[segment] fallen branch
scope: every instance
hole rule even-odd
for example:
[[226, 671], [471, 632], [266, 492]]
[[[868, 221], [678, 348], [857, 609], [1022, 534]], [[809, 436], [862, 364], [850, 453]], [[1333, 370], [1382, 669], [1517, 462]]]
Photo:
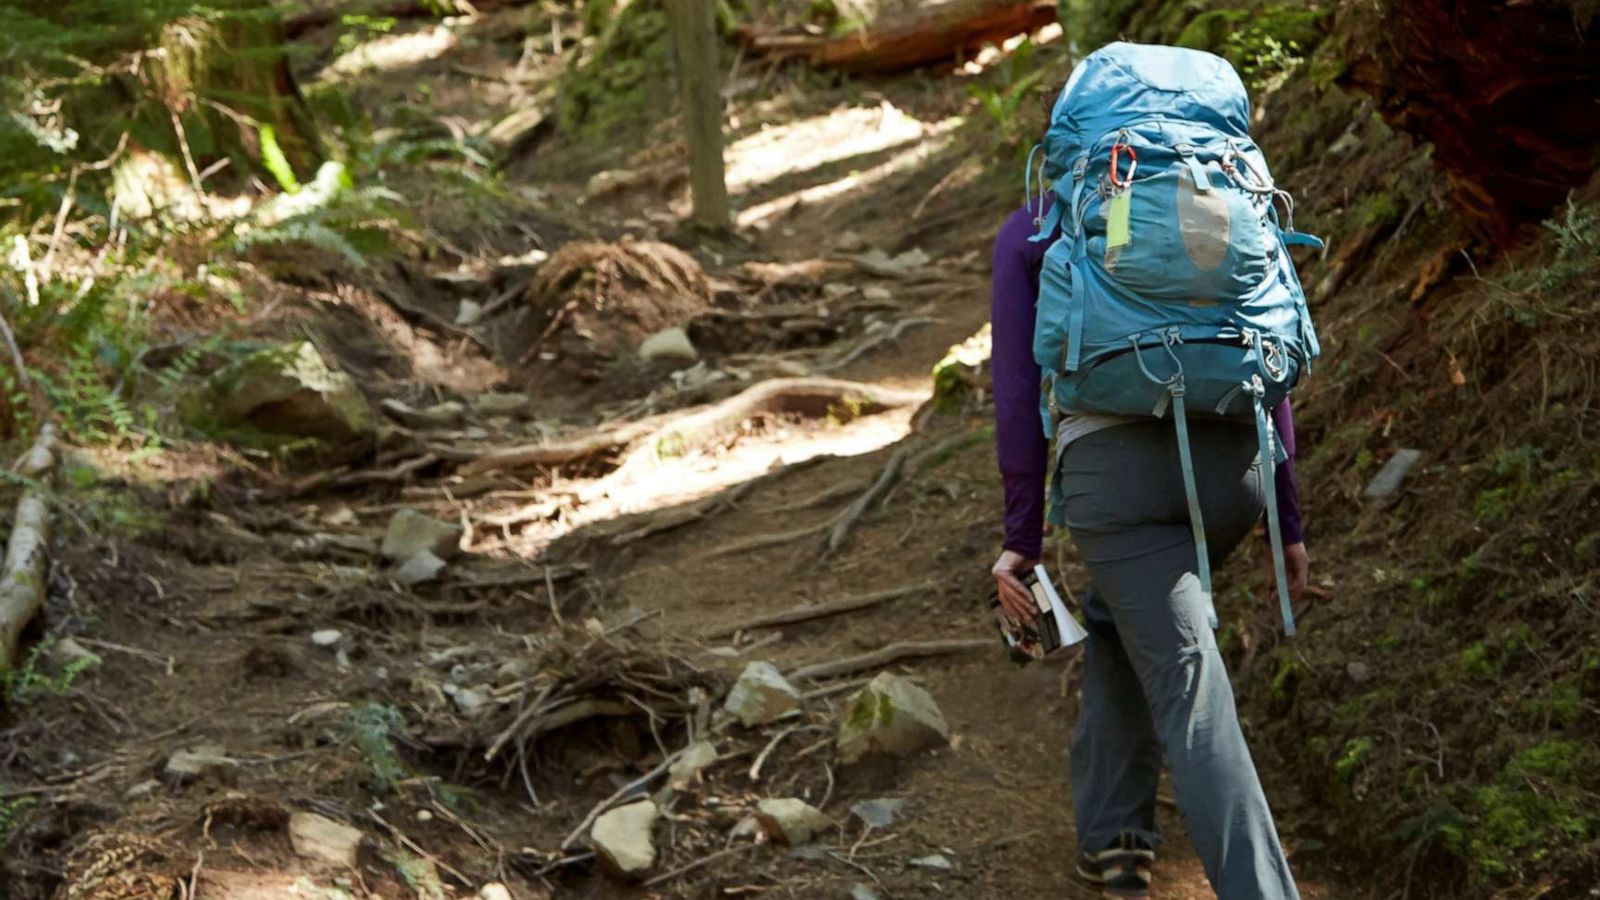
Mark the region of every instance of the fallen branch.
[[679, 750], [670, 755], [654, 768], [645, 774], [623, 786], [591, 809], [579, 824], [560, 844], [560, 850], [565, 851], [571, 848], [594, 821], [617, 802], [639, 788], [644, 787], [668, 771], [673, 763], [684, 754], [685, 750]]
[[766, 615], [755, 617], [733, 625], [720, 628], [706, 634], [706, 639], [716, 639], [759, 628], [768, 628], [823, 618], [873, 607], [914, 593], [933, 590], [936, 586], [930, 583], [917, 583], [824, 603], [801, 606]]
[[816, 680], [850, 674], [871, 669], [878, 669], [902, 660], [966, 652], [991, 647], [994, 642], [990, 640], [972, 639], [957, 639], [920, 642], [897, 642], [868, 653], [833, 661], [804, 666], [787, 673], [789, 680], [811, 679]]
[[0, 674], [9, 673], [14, 667], [18, 642], [23, 631], [43, 606], [46, 598], [46, 557], [50, 528], [47, 486], [39, 483], [50, 476], [55, 464], [54, 448], [56, 433], [54, 425], [46, 424], [41, 427], [35, 442], [14, 468], [19, 476], [30, 481], [18, 502], [6, 551], [4, 572], [0, 576]]

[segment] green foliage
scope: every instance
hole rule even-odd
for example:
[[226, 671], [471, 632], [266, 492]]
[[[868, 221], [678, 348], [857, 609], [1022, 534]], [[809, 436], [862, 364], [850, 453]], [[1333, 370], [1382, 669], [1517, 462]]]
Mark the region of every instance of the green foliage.
[[40, 642], [31, 648], [21, 664], [5, 674], [3, 687], [7, 705], [16, 706], [25, 704], [44, 696], [60, 696], [70, 691], [78, 675], [97, 663], [94, 658], [86, 656], [71, 660], [57, 672], [51, 672], [43, 665], [48, 653], [57, 642], [52, 638]]
[[1600, 274], [1600, 210], [1590, 205], [1581, 205], [1569, 197], [1563, 218], [1542, 223], [1545, 230], [1551, 235], [1555, 249], [1554, 258], [1546, 265], [1530, 270], [1514, 270], [1502, 278], [1500, 284], [1514, 292], [1529, 292], [1547, 296], [1554, 300], [1565, 300], [1560, 295]]
[[1600, 751], [1587, 742], [1556, 738], [1531, 746], [1513, 755], [1496, 780], [1473, 791], [1476, 827], [1455, 830], [1449, 843], [1451, 850], [1463, 856], [1480, 876], [1497, 877], [1519, 874], [1528, 866], [1542, 862], [1571, 842], [1589, 840], [1600, 834], [1600, 808], [1593, 803], [1594, 790], [1600, 786]]
[[1334, 764], [1335, 773], [1341, 781], [1347, 783], [1351, 782], [1365, 760], [1375, 747], [1374, 740], [1366, 735], [1347, 741], [1341, 758]]
[[23, 823], [27, 811], [35, 805], [35, 798], [24, 796], [0, 799], [0, 844], [4, 843], [17, 828]]
[[595, 48], [579, 64], [565, 71], [558, 85], [557, 115], [561, 132], [578, 142], [610, 147], [620, 131], [641, 125], [653, 110], [664, 108], [672, 99], [671, 41], [668, 19], [658, 0], [633, 0], [616, 15], [589, 25]]
[[971, 85], [969, 92], [980, 104], [995, 127], [991, 132], [996, 152], [1002, 155], [1017, 153], [1037, 140], [1037, 133], [1042, 127], [1038, 117], [1029, 115], [1037, 108], [1035, 89], [1050, 72], [1050, 68], [1037, 64], [1037, 46], [1030, 40], [1026, 40], [993, 68], [990, 83]]
[[369, 770], [371, 788], [380, 793], [389, 793], [407, 774], [407, 768], [394, 746], [394, 736], [404, 727], [404, 718], [398, 710], [391, 706], [373, 702], [362, 706], [352, 712], [349, 722], [353, 741]]
[[1174, 41], [1176, 45], [1217, 52], [1234, 64], [1248, 87], [1255, 91], [1267, 90], [1281, 83], [1283, 78], [1303, 63], [1308, 49], [1320, 40], [1327, 11], [1275, 3], [1259, 9], [1250, 6], [1209, 10], [1191, 19]]
[[257, 130], [263, 164], [284, 191], [291, 194], [300, 191], [300, 185], [287, 158], [277, 141], [276, 129], [269, 125], [262, 125]]

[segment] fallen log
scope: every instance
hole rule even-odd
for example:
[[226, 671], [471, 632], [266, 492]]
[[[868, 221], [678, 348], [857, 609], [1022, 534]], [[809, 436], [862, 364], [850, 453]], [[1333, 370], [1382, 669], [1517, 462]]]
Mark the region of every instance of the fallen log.
[[753, 54], [781, 58], [802, 58], [814, 66], [861, 74], [885, 74], [958, 59], [989, 44], [1035, 30], [1056, 21], [1057, 12], [1055, 0], [956, 0], [938, 5], [923, 5], [905, 12], [881, 17], [865, 28], [840, 37], [781, 33], [750, 27], [737, 30], [734, 36]]
[[19, 499], [6, 552], [4, 569], [0, 576], [0, 674], [11, 672], [17, 659], [18, 642], [23, 631], [43, 606], [46, 598], [46, 562], [50, 525], [47, 485], [41, 483], [52, 474], [55, 463], [54, 447], [56, 433], [54, 425], [46, 424], [40, 430], [35, 442], [14, 468], [16, 473], [30, 482]]

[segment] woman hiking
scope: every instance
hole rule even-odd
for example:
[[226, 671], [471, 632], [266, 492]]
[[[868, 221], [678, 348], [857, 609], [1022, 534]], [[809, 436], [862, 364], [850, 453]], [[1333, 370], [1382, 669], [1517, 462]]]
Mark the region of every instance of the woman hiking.
[[[1093, 583], [1083, 603], [1088, 633], [1081, 707], [1072, 742], [1070, 769], [1079, 852], [1077, 872], [1112, 896], [1147, 897], [1158, 834], [1155, 812], [1160, 765], [1164, 759], [1171, 773], [1176, 799], [1210, 882], [1222, 900], [1282, 900], [1299, 897], [1239, 723], [1229, 679], [1215, 639], [1212, 607], [1196, 546], [1217, 567], [1262, 518], [1268, 485], [1274, 486], [1288, 594], [1297, 596], [1307, 583], [1307, 560], [1292, 462], [1282, 462], [1269, 479], [1256, 427], [1244, 418], [1193, 417], [1184, 436], [1205, 540], [1195, 540], [1173, 411], [1160, 418], [1054, 410], [1054, 465], [1040, 421], [1042, 368], [1036, 361], [1036, 318], [1045, 316], [1040, 273], [1056, 262], [1054, 247], [1061, 232], [1058, 198], [1034, 198], [1003, 224], [994, 243], [992, 322], [997, 455], [1004, 486], [1004, 550], [992, 570], [1004, 608], [1012, 615], [1032, 620], [1032, 603], [1019, 577], [1041, 557], [1047, 473], [1051, 474], [1052, 521], [1068, 528]], [[1155, 182], [1134, 182], [1127, 155], [1111, 150], [1110, 190], [1159, 190]], [[1286, 398], [1271, 407], [1272, 430], [1292, 461], [1294, 443], [1291, 408]], [[1149, 375], [1162, 349], [1159, 341], [1138, 360]], [[1199, 172], [1221, 189], [1226, 166]], [[1057, 124], [1072, 87], [1070, 80], [1056, 111]], [[1144, 149], [1142, 164], [1160, 154]]]

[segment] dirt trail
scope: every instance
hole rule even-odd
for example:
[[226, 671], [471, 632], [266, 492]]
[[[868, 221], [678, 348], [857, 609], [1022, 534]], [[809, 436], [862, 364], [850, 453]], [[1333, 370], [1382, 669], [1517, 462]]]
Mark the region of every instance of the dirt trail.
[[[682, 734], [655, 734], [655, 719], [616, 717], [580, 722], [519, 767], [482, 761], [484, 731], [464, 712], [457, 675], [506, 668], [585, 628], [699, 649], [693, 664], [724, 679], [755, 658], [787, 667], [848, 656], [896, 642], [991, 636], [979, 608], [999, 531], [999, 489], [981, 403], [929, 418], [903, 408], [852, 419], [770, 416], [683, 461], [674, 475], [715, 484], [695, 521], [617, 546], [616, 534], [663, 519], [648, 491], [623, 518], [602, 517], [558, 538], [530, 568], [487, 520], [595, 482], [582, 468], [501, 481], [488, 491], [439, 467], [351, 489], [296, 493], [249, 475], [223, 478], [203, 496], [193, 479], [174, 477], [167, 488], [102, 488], [99, 519], [62, 549], [51, 615], [104, 660], [74, 692], [39, 699], [13, 727], [7, 768], [32, 783], [24, 795], [53, 809], [25, 839], [41, 860], [6, 896], [119, 896], [282, 897], [293, 889], [310, 896], [465, 896], [495, 880], [518, 896], [845, 896], [859, 882], [890, 898], [1089, 896], [1070, 886], [1073, 840], [1064, 764], [1077, 687], [1073, 656], [1016, 671], [995, 648], [893, 666], [921, 680], [942, 707], [954, 734], [948, 749], [894, 763], [838, 768], [822, 747], [844, 693], [817, 697], [758, 779], [743, 777], [747, 756], [713, 779], [671, 832], [715, 811], [705, 795], [805, 795], [843, 821], [853, 802], [876, 797], [906, 798], [906, 817], [879, 835], [847, 829], [823, 842], [833, 855], [798, 860], [769, 847], [716, 860], [656, 888], [628, 893], [600, 879], [586, 857], [554, 851], [589, 808], [656, 764]], [[839, 292], [887, 291], [893, 320], [928, 320], [826, 375], [901, 390], [931, 391], [931, 367], [987, 320], [987, 243], [1004, 206], [959, 186], [930, 202], [923, 217], [945, 227], [908, 229], [906, 212], [967, 164], [927, 134], [910, 146], [928, 148], [927, 162], [789, 212], [741, 255], [757, 262], [798, 264], [835, 254], [849, 229], [854, 249], [924, 250], [931, 260], [899, 279], [844, 265], [826, 276]], [[401, 507], [470, 525], [467, 552], [438, 583], [406, 589], [371, 567], [371, 545]], [[294, 854], [285, 826], [294, 810], [317, 812], [361, 827], [377, 849], [355, 871], [333, 871]], [[730, 545], [827, 522], [870, 487], [908, 440], [928, 454], [867, 511], [836, 553], [822, 554], [818, 534], [731, 554]], [[867, 611], [724, 639], [709, 636], [767, 612], [914, 583], [929, 586]], [[1162, 807], [1169, 841], [1157, 869], [1157, 898], [1212, 897], [1170, 806]], [[836, 183], [855, 157], [783, 178], [789, 194]], [[573, 412], [570, 395], [535, 393], [531, 421]], [[176, 751], [227, 758], [190, 776], [168, 771]], [[1070, 586], [1082, 580], [1064, 543], [1052, 550]], [[1302, 890], [1309, 899], [1360, 896], [1311, 881]], [[948, 873], [909, 865], [929, 853], [949, 858]], [[746, 206], [770, 200], [771, 182], [746, 192]], [[139, 527], [146, 509], [166, 516], [159, 528]], [[386, 385], [393, 395], [421, 395], [422, 385]], [[495, 434], [490, 444], [523, 444], [527, 435]], [[822, 461], [756, 476], [819, 454]], [[765, 745], [734, 730], [732, 743]]]

